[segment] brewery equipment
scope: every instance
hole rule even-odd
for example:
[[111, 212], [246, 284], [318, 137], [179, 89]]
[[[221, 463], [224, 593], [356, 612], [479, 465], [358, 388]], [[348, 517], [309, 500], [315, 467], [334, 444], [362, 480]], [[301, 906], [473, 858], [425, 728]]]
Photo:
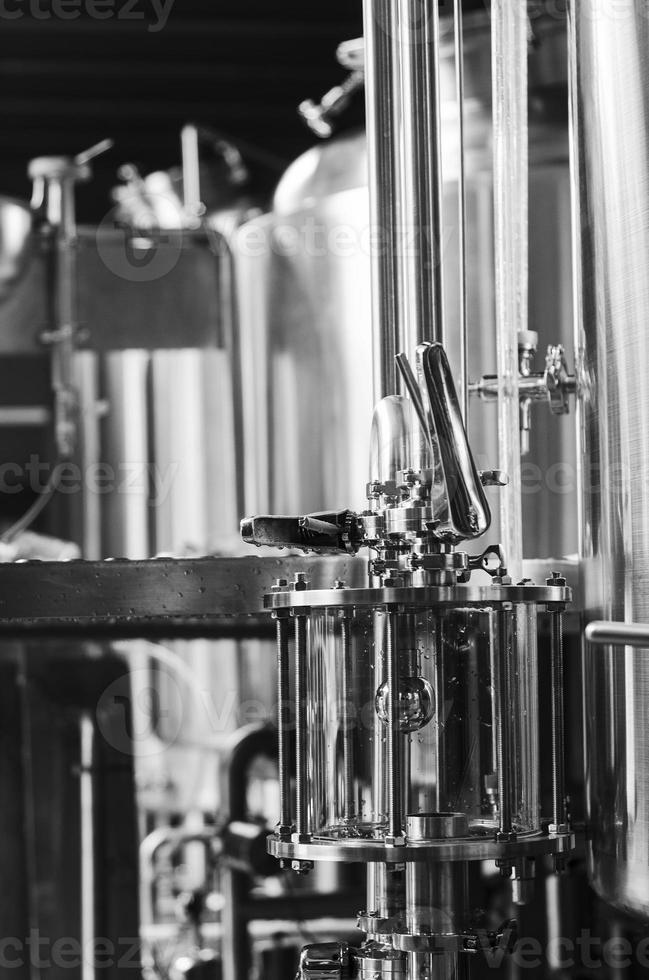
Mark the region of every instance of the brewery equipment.
[[[186, 126], [183, 197], [167, 174], [144, 178], [127, 167], [127, 195], [99, 231], [76, 229], [71, 195], [89, 160], [36, 160], [31, 173], [44, 188], [55, 263], [52, 329], [54, 412], [35, 404], [42, 427], [55, 417], [58, 457], [146, 468], [130, 494], [84, 495], [75, 537], [90, 561], [0, 568], [3, 636], [122, 642], [134, 677], [118, 677], [120, 660], [105, 657], [112, 694], [107, 734], [92, 721], [86, 690], [72, 694], [79, 756], [79, 849], [73, 869], [84, 938], [103, 928], [92, 895], [102, 885], [92, 823], [100, 786], [89, 771], [104, 752], [107, 774], [122, 748], [119, 705], [152, 688], [163, 706], [140, 745], [127, 745], [124, 785], [132, 803], [134, 774], [146, 847], [200, 845], [208, 879], [223, 861], [223, 966], [227, 980], [248, 980], [251, 918], [330, 909], [336, 884], [297, 897], [281, 885], [260, 895], [249, 872], [275, 873], [242, 787], [249, 746], [278, 762], [279, 822], [267, 845], [284, 870], [304, 880], [316, 867], [360, 865], [367, 888], [356, 939], [308, 942], [300, 957], [299, 980], [456, 980], [471, 956], [496, 966], [515, 945], [518, 911], [533, 904], [537, 868], [547, 935], [563, 937], [560, 873], [581, 854], [566, 777], [565, 690], [572, 690], [570, 742], [578, 737], [574, 656], [564, 665], [564, 614], [585, 619], [587, 867], [598, 896], [623, 912], [649, 919], [648, 558], [649, 457], [643, 427], [649, 414], [646, 386], [647, 227], [646, 14], [637, 0], [603, 13], [600, 1], [582, 0], [570, 10], [568, 44], [563, 20], [532, 5], [493, 0], [491, 15], [440, 19], [436, 0], [364, 0], [365, 36], [339, 51], [350, 76], [320, 102], [302, 102], [300, 112], [318, 136], [328, 136], [356, 91], [366, 88], [367, 134], [349, 134], [296, 160], [278, 187], [271, 214], [251, 217], [244, 198], [222, 217], [206, 220], [198, 144], [213, 142], [229, 172], [228, 192], [246, 182], [247, 171], [236, 146], [202, 127]], [[234, 734], [230, 789], [220, 795], [214, 759], [240, 718], [226, 711], [218, 739], [198, 710], [201, 691], [272, 704], [268, 639], [275, 628], [279, 732], [262, 729]], [[27, 266], [32, 214], [12, 201], [0, 205], [0, 290], [45, 295], [42, 255]], [[50, 311], [43, 302], [20, 322], [4, 304], [3, 348], [33, 349]], [[244, 543], [289, 550], [266, 559], [203, 556], [225, 550], [245, 500]], [[216, 952], [195, 949], [174, 964], [179, 975], [219, 970]], [[507, 890], [505, 908], [483, 901], [488, 868]], [[580, 524], [580, 589], [563, 574]], [[578, 469], [581, 515], [557, 477]], [[566, 91], [565, 51], [570, 55], [571, 121], [558, 108]], [[524, 463], [537, 467], [544, 486], [526, 495]], [[109, 915], [131, 921], [136, 891], [127, 880], [130, 901]], [[568, 136], [572, 155], [572, 230], [569, 226]], [[570, 419], [576, 406], [581, 442], [576, 453]], [[156, 924], [145, 894], [145, 925], [155, 939]], [[573, 297], [577, 324], [576, 351], [569, 341]], [[157, 213], [151, 199], [162, 189], [171, 195]], [[82, 659], [94, 682], [95, 648]], [[230, 811], [214, 831], [218, 801]]]
[[[371, 225], [382, 232], [381, 248], [372, 249], [373, 388], [377, 403], [371, 431], [366, 508], [331, 509], [296, 517], [251, 517], [241, 523], [245, 542], [348, 555], [369, 547], [366, 587], [351, 588], [342, 580], [314, 591], [304, 576], [279, 581], [263, 602], [276, 620], [277, 640], [281, 814], [270, 852], [304, 875], [317, 861], [361, 862], [367, 866], [368, 903], [358, 922], [364, 937], [354, 948], [342, 943], [308, 945], [302, 952], [299, 978], [402, 977], [406, 980], [461, 976], [465, 954], [508, 949], [512, 941], [513, 921], [488, 932], [471, 911], [477, 902], [469, 884], [469, 865], [492, 859], [511, 882], [514, 904], [529, 901], [535, 859], [553, 853], [558, 870], [573, 846], [564, 781], [563, 612], [572, 594], [556, 572], [540, 586], [522, 578], [518, 372], [526, 375], [527, 284], [526, 103], [527, 25], [510, 4], [493, 5], [494, 101], [494, 171], [499, 457], [509, 471], [477, 468], [467, 435], [467, 325], [459, 307], [459, 398], [445, 344], [450, 333], [444, 301], [442, 268], [461, 292], [467, 283], [462, 226], [457, 268], [444, 252], [443, 169], [440, 149], [439, 32], [437, 3], [365, 1], [364, 14]], [[543, 823], [539, 795], [538, 668], [548, 676], [552, 707], [552, 814]], [[470, 555], [464, 546], [488, 532], [492, 517], [484, 486], [498, 487], [502, 495], [500, 529], [504, 542]], [[574, 385], [562, 363], [553, 373], [549, 363], [543, 384], [566, 400]], [[538, 656], [541, 615], [550, 616], [549, 641]], [[294, 771], [287, 748], [290, 719], [295, 721]], [[398, 234], [406, 228], [413, 247], [405, 250]], [[461, 58], [456, 66], [459, 92], [464, 88]], [[465, 192], [461, 165], [457, 183], [460, 202]], [[415, 370], [404, 352], [416, 348]]]
[[[368, 866], [367, 906], [358, 923], [366, 938], [356, 949], [342, 943], [308, 946], [302, 953], [299, 977], [396, 976], [412, 979], [433, 976], [455, 977], [465, 954], [507, 949], [512, 943], [513, 922], [489, 932], [475, 915], [476, 897], [469, 891], [468, 864], [491, 859], [512, 882], [514, 903], [529, 901], [536, 858], [553, 853], [559, 868], [573, 845], [564, 785], [562, 615], [571, 593], [557, 574], [538, 587], [528, 580], [513, 584], [502, 548], [491, 546], [475, 559], [460, 550], [463, 543], [488, 531], [491, 517], [482, 484], [506, 483], [500, 472], [478, 473], [466, 439], [450, 368], [441, 344], [422, 344], [417, 350], [419, 385], [401, 357], [416, 416], [413, 427], [406, 399], [390, 395], [379, 403], [374, 419], [367, 509], [295, 517], [256, 517], [241, 523], [244, 541], [323, 552], [355, 553], [366, 545], [372, 550], [366, 587], [350, 589], [342, 580], [315, 591], [304, 575], [278, 582], [264, 603], [277, 622], [281, 813], [269, 850], [300, 874], [319, 861], [360, 862]], [[552, 815], [544, 824], [541, 819], [537, 671], [549, 678], [552, 701]], [[538, 648], [539, 621], [549, 615], [550, 645]], [[288, 739], [295, 718], [295, 796]], [[479, 582], [486, 572], [493, 578], [490, 585]]]

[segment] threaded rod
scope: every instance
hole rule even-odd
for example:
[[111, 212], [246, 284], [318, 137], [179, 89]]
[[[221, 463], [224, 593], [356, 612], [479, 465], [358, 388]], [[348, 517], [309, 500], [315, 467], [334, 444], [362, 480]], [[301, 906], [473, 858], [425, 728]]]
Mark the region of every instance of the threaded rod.
[[287, 740], [290, 722], [290, 710], [289, 699], [290, 695], [289, 678], [289, 621], [285, 618], [278, 618], [276, 622], [277, 662], [278, 733], [278, 754], [280, 805], [280, 833], [289, 833], [292, 824], [291, 809], [291, 774], [289, 770], [288, 747]]

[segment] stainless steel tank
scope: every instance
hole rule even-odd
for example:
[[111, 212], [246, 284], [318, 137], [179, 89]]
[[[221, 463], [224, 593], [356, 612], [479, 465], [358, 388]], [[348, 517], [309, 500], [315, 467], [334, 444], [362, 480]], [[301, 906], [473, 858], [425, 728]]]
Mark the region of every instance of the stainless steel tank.
[[[246, 480], [246, 512], [298, 512], [334, 506], [363, 506], [357, 495], [366, 482], [372, 397], [370, 254], [373, 241], [369, 215], [365, 133], [348, 134], [311, 149], [291, 166], [277, 188], [273, 211], [243, 226], [235, 243], [242, 353]], [[535, 43], [530, 49], [530, 326], [540, 337], [537, 369], [542, 369], [544, 348], [551, 342], [572, 346], [572, 329], [565, 23], [544, 15], [533, 20]], [[465, 17], [465, 128], [467, 173], [469, 374], [475, 380], [496, 370], [493, 264], [490, 38], [488, 18], [481, 14]], [[527, 538], [526, 557], [555, 557], [577, 551], [574, 428], [539, 405], [532, 436], [532, 453], [524, 465], [524, 516]], [[442, 158], [445, 182], [443, 255], [446, 316], [450, 334], [449, 357], [459, 374], [459, 281], [457, 277], [457, 107], [455, 98], [452, 38], [448, 24], [442, 48]], [[497, 464], [496, 408], [475, 402], [471, 412], [471, 438], [484, 469]], [[567, 517], [558, 519], [557, 496]]]
[[[649, 623], [649, 386], [649, 334], [646, 323], [649, 306], [649, 150], [648, 110], [649, 74], [649, 22], [645, 3], [635, 0], [616, 8], [590, 0], [582, 0], [573, 6], [571, 29], [572, 87], [575, 159], [578, 330], [581, 430], [582, 538], [581, 545], [586, 618], [624, 622]], [[649, 651], [622, 646], [588, 647], [585, 657], [585, 700], [590, 873], [595, 889], [606, 901], [649, 919]]]

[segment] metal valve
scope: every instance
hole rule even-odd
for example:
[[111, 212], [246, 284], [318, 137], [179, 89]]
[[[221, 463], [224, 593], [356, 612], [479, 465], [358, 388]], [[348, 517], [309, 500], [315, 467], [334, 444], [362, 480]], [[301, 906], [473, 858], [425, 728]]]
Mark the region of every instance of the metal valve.
[[324, 95], [319, 104], [309, 99], [303, 101], [298, 108], [298, 112], [311, 131], [321, 139], [327, 139], [331, 137], [334, 131], [333, 120], [337, 117], [347, 108], [353, 95], [364, 86], [364, 71], [353, 71], [341, 84], [334, 87]]

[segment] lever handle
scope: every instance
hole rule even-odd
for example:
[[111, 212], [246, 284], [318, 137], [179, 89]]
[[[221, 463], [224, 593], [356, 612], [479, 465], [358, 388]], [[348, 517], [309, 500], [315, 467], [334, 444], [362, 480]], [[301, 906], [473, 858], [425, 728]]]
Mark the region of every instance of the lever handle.
[[491, 522], [490, 511], [468, 442], [448, 358], [441, 343], [419, 345], [417, 355], [431, 412], [448, 503], [449, 536], [456, 540], [477, 538], [488, 530]]
[[303, 516], [258, 516], [242, 519], [240, 527], [241, 536], [245, 543], [260, 546], [284, 548], [294, 548], [306, 551], [356, 554], [362, 542], [362, 533], [356, 516], [350, 511], [320, 513]]

